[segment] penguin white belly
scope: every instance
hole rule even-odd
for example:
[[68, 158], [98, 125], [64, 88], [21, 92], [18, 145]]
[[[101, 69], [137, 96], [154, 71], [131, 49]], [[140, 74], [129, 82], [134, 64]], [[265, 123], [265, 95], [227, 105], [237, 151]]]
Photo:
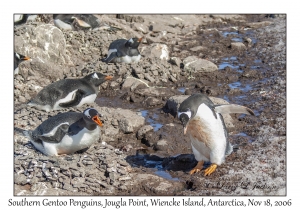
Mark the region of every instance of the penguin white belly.
[[75, 152], [89, 147], [90, 146], [100, 138], [100, 134], [101, 132], [99, 126], [98, 128], [98, 125], [96, 129], [91, 131], [85, 128], [80, 131], [80, 132], [73, 136], [66, 135], [59, 143], [55, 143], [43, 142], [43, 143], [45, 154], [50, 156], [55, 155], [66, 154], [70, 154]]
[[121, 59], [121, 62], [128, 63], [134, 63], [139, 62], [139, 61], [141, 57], [141, 55], [136, 56], [132, 56], [132, 57], [125, 55], [127, 56], [123, 56]]
[[19, 72], [19, 67], [18, 67], [14, 70], [14, 74], [18, 74]]
[[[217, 119], [210, 108], [204, 104], [201, 104], [198, 108], [196, 115], [193, 120], [189, 123], [188, 127], [191, 127], [189, 131], [191, 138], [192, 145], [197, 152], [201, 154], [200, 155], [196, 152], [195, 157], [198, 156], [198, 157], [202, 156], [208, 158], [210, 162], [215, 163], [219, 166], [225, 160], [226, 140], [226, 136], [225, 136], [223, 124], [220, 117], [220, 113], [216, 113]], [[209, 157], [208, 155], [209, 152]]]
[[54, 25], [58, 27], [59, 28], [61, 28], [67, 30], [73, 30], [73, 29], [72, 25], [66, 23], [58, 19], [54, 19]]
[[78, 105], [76, 106], [79, 107], [86, 103], [93, 103], [95, 100], [97, 96], [97, 94], [92, 94], [90, 95], [89, 95], [83, 98], [82, 99]]
[[199, 141], [191, 136], [190, 138], [191, 140], [191, 144], [193, 152], [197, 161], [209, 161], [210, 159], [210, 150], [204, 143]]

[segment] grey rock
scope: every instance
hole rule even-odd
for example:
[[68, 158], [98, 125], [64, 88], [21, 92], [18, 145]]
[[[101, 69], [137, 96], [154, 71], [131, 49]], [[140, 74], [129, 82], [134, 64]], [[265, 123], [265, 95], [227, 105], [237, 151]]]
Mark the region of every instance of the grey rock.
[[152, 58], [158, 58], [162, 60], [165, 59], [165, 60], [169, 60], [169, 50], [168, 46], [164, 44], [154, 43], [149, 46], [143, 46], [140, 51], [145, 57]]
[[66, 69], [61, 67], [63, 66], [72, 65], [70, 58], [66, 53], [66, 42], [63, 34], [61, 30], [54, 26], [49, 24], [42, 24], [35, 27], [29, 25], [25, 27], [25, 33], [19, 36], [15, 36], [14, 48], [15, 51], [28, 56], [33, 59], [29, 62], [23, 62], [19, 67], [19, 74], [26, 78], [30, 75], [34, 75], [34, 78], [38, 83], [40, 78], [47, 78], [53, 81], [63, 78], [63, 73], [66, 73]]
[[146, 133], [154, 129], [153, 128], [151, 125], [146, 125], [142, 127], [138, 130], [137, 135], [137, 137], [139, 140], [143, 138]]
[[122, 118], [118, 120], [119, 124], [119, 127], [122, 132], [127, 133], [131, 133], [135, 130], [142, 126], [145, 122], [145, 118], [136, 114], [136, 113], [129, 110], [123, 110], [121, 111], [117, 109], [119, 114], [123, 117]]
[[180, 67], [180, 65], [182, 62], [180, 58], [176, 57], [172, 57], [171, 56], [170, 61], [172, 64], [177, 66]]
[[154, 97], [150, 97], [152, 96], [148, 97], [145, 99], [145, 102], [148, 107], [149, 106], [155, 106], [159, 105], [163, 103], [162, 101]]
[[231, 43], [231, 49], [239, 51], [244, 50], [246, 50], [247, 49], [245, 45], [241, 42], [233, 42], [235, 43]]
[[168, 144], [167, 140], [163, 139], [162, 139], [158, 141], [154, 144], [154, 148], [155, 150], [159, 150], [163, 151], [167, 150], [168, 146]]
[[133, 78], [135, 77], [127, 77], [123, 83], [122, 84], [122, 89], [129, 89], [130, 87], [131, 91], [135, 91], [134, 90], [138, 85], [142, 85], [147, 84], [148, 86], [148, 82], [144, 80]]
[[218, 66], [211, 62], [207, 60], [198, 58], [195, 56], [189, 56], [183, 60], [184, 68], [185, 71], [194, 72], [210, 72], [218, 70]]
[[190, 49], [190, 50], [194, 52], [201, 51], [205, 50], [206, 48], [202, 46], [197, 46]]

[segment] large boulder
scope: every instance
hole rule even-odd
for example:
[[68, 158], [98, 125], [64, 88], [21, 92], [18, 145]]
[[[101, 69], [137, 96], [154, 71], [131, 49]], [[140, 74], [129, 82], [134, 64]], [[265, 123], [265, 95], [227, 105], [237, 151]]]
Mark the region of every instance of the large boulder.
[[184, 68], [185, 71], [194, 72], [210, 72], [218, 70], [218, 66], [215, 64], [207, 60], [199, 58], [195, 56], [189, 56], [183, 60]]
[[165, 60], [169, 60], [169, 49], [167, 45], [158, 43], [154, 43], [149, 46], [143, 46], [141, 49], [141, 54], [142, 54], [146, 57], [154, 58], [158, 58], [162, 60], [165, 59]]
[[58, 79], [62, 79], [68, 65], [73, 65], [69, 57], [66, 53], [66, 42], [63, 34], [61, 30], [54, 26], [49, 24], [42, 24], [35, 27], [32, 25], [25, 25], [24, 27], [16, 29], [17, 30], [15, 33], [14, 51], [32, 58], [31, 62], [24, 62], [19, 68], [19, 74], [25, 78], [29, 76], [35, 76], [38, 82], [38, 78], [46, 78], [50, 80], [50, 81], [54, 81]]

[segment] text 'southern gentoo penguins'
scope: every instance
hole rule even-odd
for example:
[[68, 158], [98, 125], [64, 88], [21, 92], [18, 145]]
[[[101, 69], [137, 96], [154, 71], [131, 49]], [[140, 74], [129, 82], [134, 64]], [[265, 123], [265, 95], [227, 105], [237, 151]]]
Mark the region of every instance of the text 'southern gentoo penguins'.
[[31, 143], [33, 144], [35, 148], [44, 154], [50, 156], [55, 156], [74, 153], [75, 152], [89, 147], [100, 138], [101, 131], [99, 126], [103, 126], [98, 113], [96, 109], [88, 108], [83, 113], [73, 112], [69, 112], [61, 113], [48, 119], [40, 124], [35, 130], [25, 130], [18, 128], [14, 128], [14, 130], [20, 133], [29, 138]]
[[250, 115], [254, 115], [253, 111], [246, 107], [234, 104], [214, 105], [212, 101], [205, 95], [200, 93], [192, 95], [182, 102], [178, 110], [178, 119], [182, 122], [184, 129], [184, 133], [189, 135], [193, 152], [198, 163], [189, 173], [192, 174], [200, 171], [203, 167], [204, 161], [208, 161], [212, 164], [204, 171], [204, 176], [209, 175], [215, 171], [218, 165], [221, 165], [224, 161], [226, 156], [230, 154], [233, 150], [231, 145], [228, 139], [228, 135], [222, 115], [222, 114], [235, 113], [242, 113]]
[[139, 62], [139, 61], [141, 57], [138, 47], [143, 38], [144, 37], [140, 38], [130, 38], [129, 40], [123, 39], [119, 39], [112, 42], [109, 46], [108, 54], [106, 58], [101, 60], [104, 62], [109, 63], [109, 62], [120, 63], [124, 62], [125, 63], [134, 63]]
[[112, 76], [107, 76], [100, 73], [92, 73], [82, 78], [76, 79], [64, 79], [53, 83], [49, 85], [44, 88], [29, 102], [27, 104], [38, 109], [46, 111], [58, 110], [64, 108], [75, 107], [79, 107], [86, 103], [93, 103], [95, 100], [99, 92], [99, 86], [106, 81], [112, 79]]
[[22, 55], [18, 53], [14, 53], [14, 74], [18, 74], [19, 71], [18, 66], [21, 62], [28, 60], [30, 60], [30, 57]]

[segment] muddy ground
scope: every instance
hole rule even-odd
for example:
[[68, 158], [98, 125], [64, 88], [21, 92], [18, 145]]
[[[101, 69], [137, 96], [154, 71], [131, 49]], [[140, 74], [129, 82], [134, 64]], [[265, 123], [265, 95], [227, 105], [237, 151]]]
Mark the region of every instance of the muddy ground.
[[[14, 139], [14, 195], [184, 195], [188, 196], [201, 195], [286, 195], [286, 15], [98, 15], [99, 19], [123, 29], [119, 31], [96, 30], [62, 31], [66, 44], [65, 52], [70, 61], [60, 66], [63, 78], [72, 77], [81, 77], [93, 71], [114, 76], [113, 80], [103, 84], [95, 103], [76, 109], [70, 109], [61, 111], [81, 111], [88, 107], [96, 107], [105, 117], [103, 134], [97, 143], [87, 150], [61, 157], [48, 157], [35, 150], [28, 140], [15, 134]], [[230, 141], [236, 149], [212, 175], [204, 177], [203, 172], [192, 175], [188, 173], [196, 164], [188, 137], [184, 136], [181, 124], [176, 117], [176, 105], [181, 102], [174, 100], [198, 92], [202, 92], [213, 98], [249, 107], [255, 112], [255, 116], [237, 115], [233, 114], [227, 122]], [[25, 105], [41, 88], [58, 79], [49, 74], [40, 75], [34, 70], [35, 61], [34, 54], [24, 50], [22, 53], [33, 57], [32, 61], [20, 64], [20, 72], [14, 79], [15, 112], [14, 117], [15, 126], [27, 129], [33, 129], [44, 120], [58, 113], [57, 111], [47, 113], [30, 108]], [[107, 64], [100, 61], [106, 56], [109, 43], [118, 38], [129, 38], [135, 36], [144, 36], [144, 41], [139, 48], [143, 57], [138, 64]], [[21, 26], [15, 26], [15, 41], [33, 28], [45, 24], [53, 24], [51, 16], [45, 15], [33, 22], [28, 22]], [[190, 55], [194, 59], [209, 61], [218, 68], [210, 71], [204, 68], [190, 68], [187, 59]], [[155, 46], [162, 51], [164, 43], [168, 49], [168, 59], [160, 60], [160, 54], [154, 50]], [[15, 44], [15, 51], [22, 50], [22, 45]]]

